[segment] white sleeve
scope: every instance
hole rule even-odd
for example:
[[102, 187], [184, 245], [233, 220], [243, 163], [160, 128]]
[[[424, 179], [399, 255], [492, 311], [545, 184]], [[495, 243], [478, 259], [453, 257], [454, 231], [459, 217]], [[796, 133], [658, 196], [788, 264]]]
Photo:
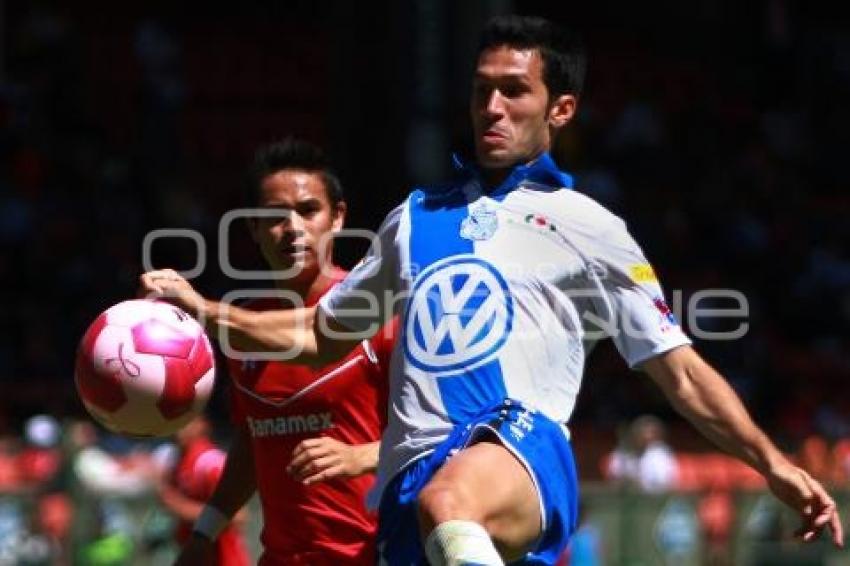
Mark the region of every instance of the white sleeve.
[[630, 367], [634, 368], [650, 358], [691, 342], [684, 333], [666, 301], [660, 284], [653, 269], [621, 220], [612, 215], [613, 221], [608, 230], [604, 231], [593, 247], [591, 274], [599, 293], [593, 302], [596, 313], [605, 323], [605, 328], [611, 336], [618, 350]]
[[372, 329], [377, 330], [393, 318], [395, 301], [393, 299], [399, 291], [399, 266], [396, 237], [404, 205], [400, 205], [388, 215], [382, 224], [365, 258], [348, 274], [344, 280], [334, 287], [321, 299], [319, 306], [325, 314], [352, 331], [367, 333]]

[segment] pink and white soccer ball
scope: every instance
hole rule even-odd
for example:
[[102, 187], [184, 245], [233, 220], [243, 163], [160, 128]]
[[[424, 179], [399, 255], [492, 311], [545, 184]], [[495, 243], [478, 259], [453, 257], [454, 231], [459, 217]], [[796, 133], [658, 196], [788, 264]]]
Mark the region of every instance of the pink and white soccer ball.
[[213, 389], [215, 371], [214, 356], [209, 340], [198, 322], [177, 307], [167, 303], [144, 300], [127, 300], [106, 310], [90, 326], [82, 339], [78, 350], [75, 369], [75, 382], [80, 397], [89, 413], [106, 428], [118, 433], [135, 436], [166, 436], [178, 430], [204, 409]]

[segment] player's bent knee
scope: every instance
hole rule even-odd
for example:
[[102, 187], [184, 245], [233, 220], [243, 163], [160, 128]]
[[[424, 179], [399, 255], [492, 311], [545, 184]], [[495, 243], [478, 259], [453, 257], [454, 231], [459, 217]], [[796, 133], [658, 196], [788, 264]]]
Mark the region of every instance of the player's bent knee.
[[474, 500], [468, 492], [462, 485], [445, 481], [438, 480], [430, 483], [423, 488], [418, 497], [418, 513], [423, 536], [427, 536], [436, 525], [450, 520], [469, 520], [480, 522], [481, 518], [477, 514], [473, 504]]

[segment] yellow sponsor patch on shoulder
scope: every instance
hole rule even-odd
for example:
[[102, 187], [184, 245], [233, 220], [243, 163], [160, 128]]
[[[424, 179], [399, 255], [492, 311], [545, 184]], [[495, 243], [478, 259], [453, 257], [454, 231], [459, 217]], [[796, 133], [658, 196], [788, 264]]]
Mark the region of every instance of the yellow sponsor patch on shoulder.
[[655, 282], [657, 281], [657, 277], [651, 265], [647, 264], [637, 264], [630, 266], [629, 273], [632, 280], [638, 283]]

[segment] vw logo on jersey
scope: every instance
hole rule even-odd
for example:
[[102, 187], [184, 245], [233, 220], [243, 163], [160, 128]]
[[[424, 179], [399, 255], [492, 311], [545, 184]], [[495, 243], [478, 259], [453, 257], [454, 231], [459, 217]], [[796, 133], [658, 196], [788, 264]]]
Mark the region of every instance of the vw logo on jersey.
[[417, 368], [428, 371], [444, 373], [480, 365], [492, 359], [503, 345], [511, 331], [513, 320], [513, 303], [506, 280], [490, 263], [471, 255], [458, 255], [438, 261], [420, 274], [414, 283], [404, 322], [404, 348], [407, 359]]

